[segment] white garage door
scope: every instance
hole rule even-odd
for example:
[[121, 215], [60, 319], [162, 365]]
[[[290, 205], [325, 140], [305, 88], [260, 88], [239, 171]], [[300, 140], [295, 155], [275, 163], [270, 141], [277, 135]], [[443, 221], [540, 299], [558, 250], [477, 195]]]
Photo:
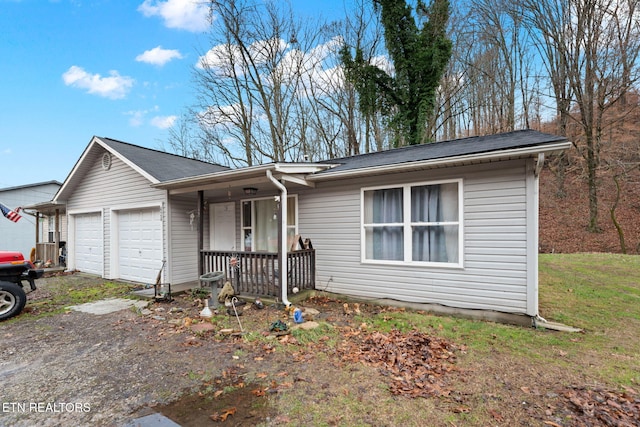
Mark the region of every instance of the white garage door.
[[118, 219], [119, 239], [118, 246], [119, 278], [144, 283], [153, 283], [162, 265], [162, 222], [159, 208], [142, 209], [118, 212]]
[[75, 268], [80, 271], [88, 273], [102, 275], [103, 271], [103, 250], [102, 227], [102, 222], [100, 213], [91, 213], [89, 214], [83, 214], [75, 215], [75, 243], [74, 247], [75, 253]]

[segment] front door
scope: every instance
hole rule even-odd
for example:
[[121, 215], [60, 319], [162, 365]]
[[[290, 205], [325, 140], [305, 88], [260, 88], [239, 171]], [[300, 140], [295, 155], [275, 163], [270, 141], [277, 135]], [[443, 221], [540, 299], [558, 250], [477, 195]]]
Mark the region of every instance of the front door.
[[210, 213], [210, 250], [227, 251], [236, 250], [236, 233], [235, 202], [229, 202], [227, 203], [218, 203], [209, 205]]

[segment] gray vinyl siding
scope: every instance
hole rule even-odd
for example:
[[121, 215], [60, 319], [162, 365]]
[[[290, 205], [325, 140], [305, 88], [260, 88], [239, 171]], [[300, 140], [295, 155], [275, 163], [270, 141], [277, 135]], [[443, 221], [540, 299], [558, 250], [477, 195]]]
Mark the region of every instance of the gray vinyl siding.
[[[177, 284], [196, 281], [199, 279], [198, 271], [198, 249], [197, 244], [198, 240], [198, 227], [197, 216], [191, 226], [188, 213], [193, 212], [197, 214], [197, 194], [192, 196], [170, 197], [171, 211], [169, 223], [171, 241], [170, 246], [171, 284]], [[211, 247], [210, 236], [210, 210], [209, 203], [222, 203], [230, 200], [213, 201], [205, 202], [206, 206], [205, 217], [203, 221], [203, 247], [206, 251]], [[236, 227], [236, 248], [241, 247], [240, 200], [232, 200], [234, 204]]]
[[[149, 181], [129, 166], [113, 155], [110, 170], [103, 170], [101, 158], [104, 151], [100, 151], [94, 158], [93, 164], [87, 171], [79, 185], [74, 189], [72, 195], [67, 201], [67, 214], [95, 212], [101, 212], [103, 221], [103, 272], [105, 278], [113, 278], [111, 274], [112, 237], [111, 222], [111, 209], [136, 209], [144, 207], [161, 207], [163, 223], [167, 224], [166, 191], [152, 188]], [[163, 253], [167, 254], [167, 229], [165, 224], [163, 234]]]
[[[386, 298], [409, 302], [438, 304], [460, 308], [492, 310], [514, 313], [528, 313], [528, 265], [531, 261], [529, 236], [527, 232], [527, 217], [538, 218], [527, 210], [532, 208], [527, 196], [526, 160], [519, 160], [492, 164], [443, 169], [419, 173], [385, 175], [374, 179], [342, 181], [337, 185], [319, 185], [299, 197], [299, 230], [301, 235], [311, 239], [316, 250], [317, 288], [366, 298]], [[413, 265], [386, 265], [361, 262], [360, 240], [361, 228], [361, 188], [373, 186], [463, 178], [463, 268], [432, 267]]]
[[[170, 267], [169, 276], [166, 276], [170, 283], [177, 284], [198, 280], [198, 229], [197, 216], [194, 220], [193, 224], [190, 224], [190, 211], [196, 213], [197, 201], [196, 197], [171, 197], [171, 211], [169, 217], [169, 235], [171, 235], [169, 253]], [[204, 223], [209, 223], [207, 218]]]
[[111, 168], [106, 171], [102, 169], [100, 157], [96, 160], [94, 165], [90, 168], [80, 184], [74, 189], [73, 194], [67, 202], [67, 210], [87, 210], [98, 207], [108, 208], [112, 206], [149, 204], [156, 203], [164, 199], [164, 191], [150, 187], [150, 182], [127, 165], [115, 157], [113, 157]]
[[109, 278], [115, 278], [111, 271], [111, 254], [112, 244], [115, 244], [115, 242], [111, 242], [111, 219], [109, 210], [106, 206], [101, 208], [102, 213], [103, 235], [103, 273], [104, 277]]

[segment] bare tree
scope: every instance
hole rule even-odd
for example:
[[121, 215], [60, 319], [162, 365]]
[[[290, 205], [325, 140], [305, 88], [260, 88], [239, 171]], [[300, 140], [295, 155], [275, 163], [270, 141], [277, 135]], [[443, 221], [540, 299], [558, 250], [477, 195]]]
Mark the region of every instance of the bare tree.
[[[368, 101], [363, 99], [354, 85], [345, 78], [342, 62], [340, 62], [340, 82], [342, 89], [339, 93], [344, 97], [341, 103], [339, 116], [344, 126], [348, 150], [345, 154], [358, 154], [362, 151], [367, 152], [378, 151], [388, 148], [391, 144], [391, 133], [387, 128], [385, 119], [381, 113], [371, 108], [363, 108]], [[337, 24], [335, 29], [341, 35], [343, 42], [340, 50], [335, 52], [335, 56], [340, 61], [345, 49], [352, 48], [360, 53], [364, 62], [378, 66], [386, 71], [391, 73], [388, 61], [384, 55], [384, 39], [382, 26], [379, 21], [379, 16], [371, 6], [372, 2], [368, 0], [356, 0], [352, 5], [353, 9], [348, 12], [344, 20]]]
[[436, 108], [437, 90], [451, 55], [451, 44], [446, 32], [449, 15], [449, 0], [433, 0], [427, 4], [420, 0], [416, 0], [415, 5], [393, 0], [373, 0], [374, 8], [380, 15], [380, 22], [383, 27], [387, 56], [393, 64], [393, 72], [390, 73], [368, 59], [360, 46], [351, 46], [345, 45], [341, 52], [341, 58], [344, 66], [346, 79], [356, 87], [359, 98], [359, 107], [365, 116], [380, 113], [387, 117], [389, 126], [395, 130], [395, 146], [424, 143], [432, 139], [428, 132], [431, 126]]
[[[603, 142], [603, 131], [613, 123], [607, 123], [605, 112], [624, 99], [625, 95], [638, 78], [638, 57], [640, 50], [640, 33], [636, 0], [522, 0], [523, 7], [534, 32], [538, 32], [546, 53], [542, 57], [551, 73], [555, 96], [559, 103], [557, 107], [561, 118], [561, 126], [565, 126], [564, 117], [576, 122], [580, 128], [580, 136], [574, 142], [585, 163], [589, 193], [589, 231], [598, 232], [598, 172], [600, 165], [599, 153]], [[571, 100], [575, 106], [571, 111], [568, 107], [567, 100]], [[563, 78], [570, 86], [564, 86]]]
[[312, 132], [319, 128], [313, 125], [312, 108], [314, 101], [309, 98], [309, 86], [317, 84], [318, 70], [323, 68], [321, 30], [314, 22], [295, 19], [289, 5], [279, 2], [256, 3], [246, 0], [211, 0], [212, 14], [211, 48], [201, 56], [194, 73], [197, 89], [197, 103], [191, 112], [198, 119], [201, 145], [210, 144], [235, 166], [257, 164], [272, 161], [296, 160], [309, 151], [318, 141], [335, 138], [330, 133]]
[[475, 0], [465, 4], [466, 10], [461, 7], [455, 11], [456, 26], [451, 32], [455, 43], [454, 58], [455, 69], [449, 71], [445, 87], [450, 87], [453, 81], [459, 83], [453, 86], [460, 93], [455, 102], [464, 106], [455, 109], [468, 115], [467, 122], [468, 126], [463, 133], [482, 134], [509, 131], [519, 128], [531, 126], [530, 113], [535, 98], [534, 88], [537, 83], [528, 34], [524, 29], [521, 13], [504, 0]]
[[[534, 40], [533, 46], [537, 51], [542, 60], [551, 89], [555, 107], [555, 122], [557, 126], [556, 131], [559, 135], [567, 136], [567, 129], [569, 121], [572, 101], [572, 88], [568, 76], [569, 68], [566, 62], [567, 56], [564, 49], [557, 49], [560, 47], [569, 46], [572, 42], [570, 35], [571, 17], [567, 2], [541, 2], [530, 0], [524, 0], [523, 2], [513, 7], [522, 11], [525, 24]], [[560, 198], [565, 196], [564, 184], [566, 177], [566, 170], [569, 165], [568, 152], [563, 152], [550, 160], [550, 170], [555, 174], [557, 185], [557, 194]]]

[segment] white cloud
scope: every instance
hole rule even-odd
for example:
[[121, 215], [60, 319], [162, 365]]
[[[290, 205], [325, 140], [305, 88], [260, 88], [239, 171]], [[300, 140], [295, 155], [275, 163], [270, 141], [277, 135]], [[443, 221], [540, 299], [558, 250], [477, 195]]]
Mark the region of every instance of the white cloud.
[[146, 116], [149, 114], [159, 111], [160, 107], [156, 105], [150, 109], [144, 110], [132, 110], [124, 112], [125, 115], [130, 116], [129, 120], [129, 124], [133, 127], [138, 127], [144, 124]]
[[173, 59], [179, 59], [183, 58], [182, 54], [178, 50], [164, 49], [160, 46], [156, 47], [146, 51], [136, 57], [136, 61], [148, 63], [153, 65], [162, 66]]
[[91, 74], [86, 71], [82, 67], [72, 66], [62, 75], [65, 85], [85, 90], [89, 93], [112, 99], [119, 99], [124, 98], [129, 91], [133, 86], [135, 81], [132, 77], [122, 76], [115, 70], [110, 71], [108, 77], [103, 77], [99, 74]]
[[146, 0], [138, 7], [138, 11], [142, 13], [145, 17], [160, 16], [164, 21], [164, 25], [169, 28], [180, 29], [195, 32], [205, 31], [209, 28], [210, 17], [209, 8], [206, 3], [201, 0], [168, 0], [164, 1], [154, 0]]
[[195, 67], [201, 69], [209, 69], [219, 76], [231, 77], [244, 75], [247, 69], [255, 67], [259, 67], [272, 60], [279, 57], [289, 46], [285, 41], [279, 38], [271, 38], [273, 39], [255, 41], [248, 46], [246, 54], [238, 45], [230, 44], [220, 44], [213, 47], [204, 55], [199, 57]]
[[130, 116], [129, 120], [129, 124], [133, 127], [138, 127], [142, 125], [143, 123], [144, 115], [147, 113], [143, 111], [130, 111], [125, 113], [125, 114]]
[[172, 127], [176, 120], [177, 120], [177, 116], [173, 115], [169, 116], [156, 116], [151, 119], [150, 122], [151, 125], [161, 129], [166, 129]]
[[[266, 73], [260, 76], [264, 83], [269, 84], [277, 77], [278, 81], [285, 84], [296, 85], [299, 91], [313, 84], [317, 88], [327, 93], [339, 90], [344, 86], [344, 77], [342, 67], [332, 60], [343, 43], [342, 37], [335, 37], [325, 43], [317, 45], [306, 52], [295, 48], [281, 39], [276, 38], [254, 42], [250, 44], [245, 54], [251, 58], [251, 63], [246, 59], [237, 45], [223, 44], [214, 46], [204, 55], [199, 57], [196, 67], [200, 69], [206, 69], [220, 77], [236, 78], [245, 75], [248, 69], [255, 66]], [[376, 58], [375, 65], [382, 67], [385, 65], [383, 58]], [[275, 68], [266, 67], [262, 68], [263, 64], [272, 62], [277, 61]]]
[[12, 153], [12, 152], [11, 148], [7, 148], [2, 151], [3, 154], [7, 154], [8, 155]]
[[[235, 45], [221, 44], [212, 47], [205, 55], [200, 56], [196, 64], [196, 68], [203, 69], [207, 68], [215, 70], [217, 75], [234, 76], [230, 72], [232, 63], [236, 62], [240, 63], [241, 54], [240, 49]], [[237, 65], [235, 68], [241, 73], [241, 66]]]
[[230, 105], [216, 106], [211, 106], [199, 114], [198, 118], [202, 124], [209, 127], [224, 124], [230, 124], [239, 122], [243, 113], [241, 105], [238, 103]]

